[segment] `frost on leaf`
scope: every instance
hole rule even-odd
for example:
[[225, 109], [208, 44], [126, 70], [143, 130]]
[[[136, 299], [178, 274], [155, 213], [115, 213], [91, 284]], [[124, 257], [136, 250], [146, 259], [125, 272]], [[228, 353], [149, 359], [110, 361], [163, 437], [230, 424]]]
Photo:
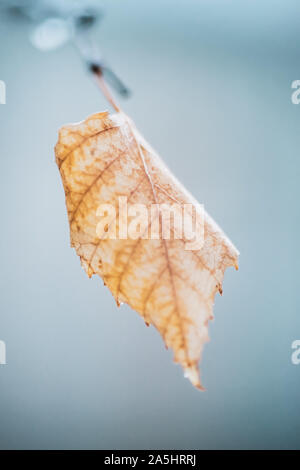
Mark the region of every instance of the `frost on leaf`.
[[111, 239], [97, 232], [98, 219], [97, 210], [100, 204], [112, 204], [116, 209], [116, 218], [111, 221], [118, 224], [119, 196], [125, 196], [130, 204], [137, 203], [146, 205], [176, 202], [197, 205], [196, 201], [171, 173], [160, 158], [138, 132], [130, 119], [121, 112], [113, 115], [103, 112], [91, 116], [81, 123], [64, 126], [60, 131], [56, 150], [56, 160], [63, 182], [70, 228], [71, 245], [75, 248], [88, 275], [98, 274], [111, 291], [118, 304], [125, 302], [140, 314], [147, 324], [153, 324], [161, 334], [167, 347], [174, 351], [174, 360], [182, 365], [186, 376], [197, 388], [202, 389], [198, 368], [204, 343], [208, 341], [208, 321], [213, 318], [213, 305], [216, 292], [222, 293], [222, 284], [225, 268], [229, 266], [237, 267], [238, 251], [208, 214], [204, 212], [204, 246], [199, 250], [185, 250], [185, 237], [166, 239], [160, 236], [156, 239], [147, 239], [141, 236], [136, 239]]

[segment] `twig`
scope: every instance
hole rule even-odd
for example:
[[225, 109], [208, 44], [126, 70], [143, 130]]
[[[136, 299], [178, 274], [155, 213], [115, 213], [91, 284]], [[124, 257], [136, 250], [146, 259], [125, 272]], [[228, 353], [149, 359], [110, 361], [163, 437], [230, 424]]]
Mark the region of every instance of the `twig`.
[[100, 66], [96, 64], [91, 64], [90, 66], [90, 70], [94, 76], [96, 84], [100, 89], [107, 100], [112, 106], [115, 110], [116, 112], [120, 112], [121, 110], [119, 106], [117, 104], [103, 76], [103, 72]]

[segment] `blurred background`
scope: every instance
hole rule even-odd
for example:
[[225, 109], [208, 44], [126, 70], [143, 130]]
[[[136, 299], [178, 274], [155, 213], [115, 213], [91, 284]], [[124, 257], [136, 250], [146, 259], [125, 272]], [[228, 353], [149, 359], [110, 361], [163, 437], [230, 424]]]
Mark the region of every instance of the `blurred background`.
[[92, 113], [110, 109], [90, 77], [64, 26], [60, 24], [58, 38], [39, 15], [27, 21], [19, 7], [8, 13], [2, 0], [0, 23], [0, 79], [6, 82], [6, 105], [0, 105], [1, 205], [1, 261], [0, 338], [7, 346], [7, 364], [0, 366], [0, 449], [203, 449], [300, 448], [300, 367], [291, 363], [291, 343], [300, 337], [300, 317], [296, 299], [299, 282], [298, 242], [299, 238], [299, 183], [300, 107], [291, 103], [291, 82], [300, 78], [299, 4], [296, 0], [226, 0], [153, 0], [147, 3], [136, 0], [112, 0], [74, 3], [104, 8], [104, 18], [93, 26], [93, 36], [111, 67], [133, 92], [129, 99], [118, 98], [122, 106], [175, 174], [222, 227], [240, 251], [240, 270], [229, 269], [225, 274], [223, 298], [216, 296], [215, 319], [210, 326], [211, 341], [206, 345], [201, 365], [201, 377], [207, 392], [201, 393], [190, 385], [153, 327], [147, 328], [140, 316], [125, 305], [118, 309], [112, 296], [99, 278], [88, 279], [69, 243], [69, 232], [62, 185], [53, 157], [58, 130], [65, 123], [82, 120]]

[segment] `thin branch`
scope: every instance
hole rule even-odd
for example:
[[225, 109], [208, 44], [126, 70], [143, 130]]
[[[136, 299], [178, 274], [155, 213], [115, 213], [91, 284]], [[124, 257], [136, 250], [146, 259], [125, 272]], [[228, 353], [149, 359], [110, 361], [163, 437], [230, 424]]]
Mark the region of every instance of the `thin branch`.
[[94, 76], [96, 84], [100, 89], [107, 100], [112, 106], [115, 110], [116, 112], [120, 112], [121, 110], [119, 106], [117, 104], [109, 88], [104, 79], [102, 70], [100, 66], [95, 64], [90, 65], [90, 70]]

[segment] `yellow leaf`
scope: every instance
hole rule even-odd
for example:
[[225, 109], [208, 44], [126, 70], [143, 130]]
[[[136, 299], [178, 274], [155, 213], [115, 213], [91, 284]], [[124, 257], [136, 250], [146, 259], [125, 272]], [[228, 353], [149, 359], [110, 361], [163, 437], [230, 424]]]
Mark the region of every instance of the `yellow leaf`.
[[[229, 266], [237, 267], [238, 251], [207, 213], [200, 210], [197, 202], [170, 172], [160, 158], [138, 132], [130, 119], [121, 112], [111, 115], [105, 112], [91, 116], [81, 123], [64, 126], [60, 131], [56, 151], [56, 161], [60, 171], [65, 191], [70, 230], [71, 244], [76, 250], [88, 275], [99, 274], [111, 291], [118, 304], [125, 301], [144, 318], [146, 324], [153, 324], [161, 334], [167, 347], [174, 351], [174, 360], [182, 365], [186, 376], [198, 389], [203, 389], [200, 380], [198, 366], [204, 343], [208, 341], [208, 321], [213, 318], [213, 304], [216, 291], [222, 292], [222, 283], [225, 269]], [[190, 222], [202, 215], [203, 246], [195, 249], [187, 248], [189, 240], [184, 232], [178, 235], [172, 226], [169, 239], [164, 236], [162, 212], [156, 208], [164, 204], [176, 207], [185, 205], [194, 209], [188, 216]], [[142, 211], [137, 220], [133, 218], [125, 224], [123, 207], [120, 201], [130, 207], [136, 204], [150, 212], [154, 206], [155, 217], [150, 218]], [[155, 236], [148, 235], [155, 225], [157, 230]], [[129, 229], [129, 224], [133, 233], [128, 237]]]

